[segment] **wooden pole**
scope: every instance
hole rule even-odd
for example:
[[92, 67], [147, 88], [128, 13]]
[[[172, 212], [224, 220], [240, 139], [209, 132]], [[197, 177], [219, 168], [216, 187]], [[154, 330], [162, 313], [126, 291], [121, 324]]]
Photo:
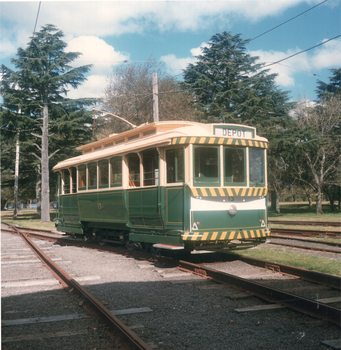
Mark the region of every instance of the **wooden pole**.
[[153, 118], [154, 122], [159, 122], [159, 117], [158, 100], [158, 82], [157, 73], [153, 73]]
[[[19, 155], [20, 149], [19, 140], [20, 132], [18, 128], [17, 132], [16, 149], [15, 168], [15, 174], [14, 193], [14, 208], [13, 219], [17, 219], [17, 215], [18, 197], [18, 187], [19, 167]], [[18, 110], [18, 115], [22, 114], [21, 113], [21, 109], [20, 104]]]

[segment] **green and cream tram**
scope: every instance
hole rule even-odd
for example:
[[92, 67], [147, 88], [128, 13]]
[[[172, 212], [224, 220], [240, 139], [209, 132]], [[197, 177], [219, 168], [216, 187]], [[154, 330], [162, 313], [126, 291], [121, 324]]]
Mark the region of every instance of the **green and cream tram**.
[[96, 239], [102, 242], [139, 243], [165, 249], [215, 249], [253, 245], [262, 241], [269, 233], [267, 225], [267, 192], [266, 151], [268, 144], [267, 139], [257, 136], [255, 128], [242, 125], [228, 124], [206, 124], [182, 121], [167, 121], [145, 124], [120, 134], [114, 134], [104, 139], [80, 147], [82, 155], [58, 163], [53, 170], [59, 174], [58, 187], [58, 212], [56, 226], [59, 231]]

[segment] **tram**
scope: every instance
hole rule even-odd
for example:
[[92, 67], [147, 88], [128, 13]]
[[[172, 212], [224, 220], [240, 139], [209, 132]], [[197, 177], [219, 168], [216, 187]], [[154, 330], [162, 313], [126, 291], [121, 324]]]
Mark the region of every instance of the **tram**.
[[113, 134], [106, 138], [79, 147], [83, 154], [58, 163], [53, 169], [58, 175], [57, 200], [58, 204], [56, 226], [57, 230], [90, 239], [97, 239], [100, 243], [107, 242], [142, 245], [160, 249], [181, 250], [209, 250], [246, 248], [261, 243], [270, 233], [267, 224], [267, 163], [266, 152], [268, 145], [267, 139], [257, 136], [255, 128], [243, 125], [229, 124], [207, 124], [184, 121], [163, 121], [144, 124], [119, 134]]

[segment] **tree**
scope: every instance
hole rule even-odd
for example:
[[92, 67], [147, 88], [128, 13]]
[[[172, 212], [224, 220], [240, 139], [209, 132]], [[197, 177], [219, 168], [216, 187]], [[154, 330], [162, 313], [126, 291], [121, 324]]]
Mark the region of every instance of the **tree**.
[[[2, 64], [1, 71], [3, 78], [1, 84], [2, 92], [4, 96], [4, 105], [7, 105], [11, 110], [14, 99], [20, 99], [21, 103], [27, 108], [29, 117], [35, 116], [43, 119], [43, 124], [41, 127], [41, 134], [35, 133], [31, 133], [34, 137], [40, 141], [41, 145], [35, 144], [41, 152], [41, 156], [37, 156], [41, 162], [42, 202], [42, 209], [41, 218], [43, 222], [50, 221], [49, 208], [50, 197], [49, 176], [49, 160], [58, 150], [49, 155], [49, 138], [48, 134], [49, 122], [49, 111], [53, 105], [59, 105], [71, 103], [66, 97], [69, 87], [76, 88], [86, 80], [85, 75], [90, 69], [92, 65], [87, 65], [75, 68], [70, 67], [70, 63], [80, 56], [80, 53], [74, 52], [63, 52], [67, 45], [62, 39], [65, 34], [52, 25], [44, 25], [41, 30], [33, 35], [26, 49], [19, 48], [17, 51], [18, 58], [10, 60], [17, 70], [15, 72]], [[79, 101], [80, 105], [92, 104], [94, 100], [87, 100]]]
[[[181, 91], [179, 83], [173, 78], [165, 74], [162, 68], [162, 65], [153, 59], [147, 61], [142, 63], [130, 64], [123, 64], [113, 71], [105, 91], [104, 107], [107, 111], [115, 114], [123, 118], [136, 125], [139, 125], [146, 122], [153, 122], [153, 85], [152, 81], [154, 71], [158, 76], [159, 120], [194, 120], [194, 109], [190, 106], [191, 98], [190, 94]], [[98, 119], [96, 121], [97, 138], [102, 138], [113, 132], [121, 132], [130, 128], [128, 125], [116, 119], [106, 116], [104, 120]]]
[[341, 68], [337, 68], [339, 69], [331, 69], [329, 70], [333, 73], [333, 77], [329, 77], [330, 82], [326, 83], [320, 80], [317, 80], [317, 90], [316, 90], [319, 100], [323, 100], [327, 99], [336, 95], [341, 95]]
[[295, 164], [296, 175], [301, 182], [314, 189], [317, 194], [316, 211], [317, 214], [322, 214], [322, 195], [323, 189], [327, 186], [336, 186], [340, 187], [340, 168], [341, 156], [340, 151], [341, 145], [340, 141], [341, 99], [338, 95], [319, 102], [313, 107], [308, 107], [297, 116], [298, 125], [297, 138], [295, 145], [296, 150], [292, 155], [298, 158], [290, 163]]
[[205, 122], [226, 122], [251, 125], [267, 131], [278, 125], [284, 126], [288, 119], [288, 112], [292, 106], [289, 102], [288, 94], [279, 90], [274, 83], [275, 74], [269, 75], [266, 70], [262, 70], [262, 64], [256, 62], [259, 57], [253, 57], [246, 53], [246, 44], [250, 41], [241, 39], [240, 34], [234, 35], [228, 32], [213, 35], [207, 47], [202, 49], [202, 54], [197, 57], [197, 62], [188, 66], [184, 71], [184, 81], [183, 86], [193, 94], [193, 104], [197, 111], [199, 120]]

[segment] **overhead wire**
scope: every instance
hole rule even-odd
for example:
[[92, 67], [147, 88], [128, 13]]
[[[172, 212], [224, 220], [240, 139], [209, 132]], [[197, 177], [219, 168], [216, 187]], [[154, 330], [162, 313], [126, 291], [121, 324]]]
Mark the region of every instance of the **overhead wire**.
[[41, 0], [39, 3], [37, 14], [34, 28], [33, 33], [34, 34], [36, 30], [36, 27], [39, 15], [41, 4]]
[[319, 6], [328, 1], [329, 0], [325, 0], [320, 3], [301, 13], [291, 18], [272, 28], [257, 36], [249, 40], [252, 41], [272, 31], [289, 22], [306, 13]]

